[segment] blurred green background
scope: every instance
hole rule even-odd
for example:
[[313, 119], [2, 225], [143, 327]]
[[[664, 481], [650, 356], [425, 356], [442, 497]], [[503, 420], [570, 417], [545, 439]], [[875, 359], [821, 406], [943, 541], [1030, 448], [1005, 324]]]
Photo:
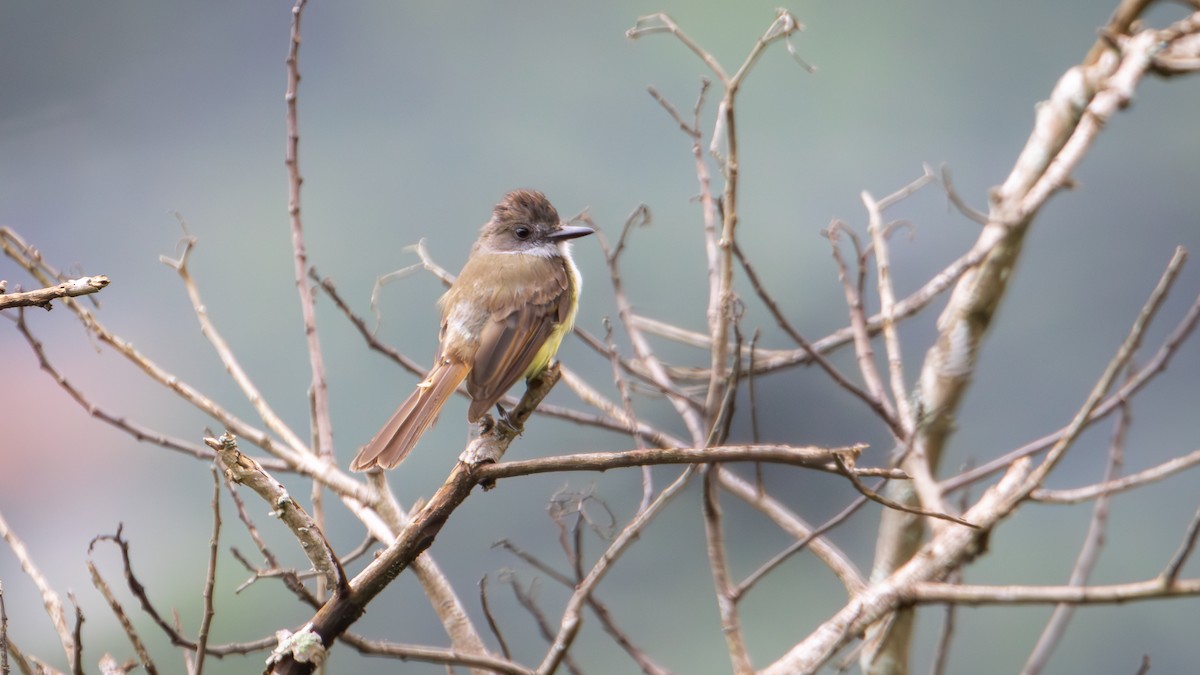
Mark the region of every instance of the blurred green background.
[[[611, 237], [641, 202], [655, 213], [624, 258], [624, 280], [637, 311], [703, 331], [706, 284], [690, 142], [644, 90], [650, 84], [689, 111], [706, 70], [669, 35], [628, 42], [623, 33], [641, 15], [664, 10], [732, 72], [775, 15], [768, 2], [315, 2], [304, 14], [300, 100], [302, 206], [310, 259], [365, 315], [374, 279], [416, 261], [404, 247], [423, 238], [435, 260], [456, 270], [494, 201], [513, 186], [542, 188], [566, 217], [586, 208]], [[200, 241], [190, 262], [210, 314], [277, 411], [304, 436], [309, 372], [292, 276], [284, 164], [284, 70], [291, 2], [13, 2], [0, 4], [0, 217], [63, 269], [111, 276], [100, 319], [156, 362], [249, 420], [257, 419], [201, 336], [176, 274], [156, 260], [177, 250], [181, 216]], [[801, 332], [814, 339], [847, 323], [841, 292], [822, 231], [836, 217], [864, 229], [860, 190], [882, 197], [920, 175], [922, 163], [948, 164], [965, 199], [984, 210], [987, 189], [1003, 180], [1030, 131], [1035, 105], [1088, 49], [1112, 7], [1085, 1], [925, 2], [815, 2], [787, 5], [808, 27], [794, 40], [799, 55], [820, 69], [810, 76], [778, 44], [764, 55], [739, 97], [742, 244]], [[1078, 189], [1055, 197], [1037, 220], [962, 413], [944, 473], [994, 456], [1066, 424], [1118, 344], [1177, 244], [1200, 251], [1200, 80], [1145, 81], [1131, 109], [1110, 123], [1076, 175]], [[210, 529], [212, 480], [206, 465], [135, 440], [91, 418], [44, 374], [18, 332], [0, 324], [0, 509], [57, 590], [73, 589], [85, 614], [85, 663], [132, 653], [84, 569], [88, 541], [124, 523], [138, 572], [162, 610], [176, 606], [189, 633], [197, 626]], [[636, 507], [640, 475], [626, 471], [512, 481], [470, 499], [441, 534], [432, 552], [481, 620], [475, 586], [484, 574], [516, 659], [536, 664], [544, 645], [501, 577], [539, 584], [539, 600], [555, 624], [566, 592], [491, 544], [504, 537], [566, 569], [545, 506], [555, 491], [595, 492], [622, 519]], [[635, 642], [675, 673], [728, 671], [706, 564], [698, 493], [693, 488], [652, 525], [597, 592]], [[1156, 672], [1190, 672], [1200, 655], [1195, 633], [1200, 603], [1185, 601], [1081, 609], [1050, 666], [1055, 673], [1133, 672], [1146, 652]], [[64, 308], [27, 317], [54, 363], [98, 405], [167, 433], [196, 441], [209, 421], [87, 337]], [[374, 354], [323, 297], [319, 309], [339, 458], [347, 463], [416, 381]], [[868, 463], [884, 461], [888, 436], [864, 408], [815, 371], [795, 370], [761, 379], [759, 393], [763, 440], [821, 444], [872, 443]], [[1193, 472], [1114, 500], [1109, 537], [1093, 581], [1107, 583], [1153, 577], [1175, 548], [1200, 496], [1200, 474]], [[966, 571], [971, 583], [1063, 583], [1082, 539], [1088, 508], [1026, 507], [992, 536], [991, 553]], [[844, 602], [844, 591], [824, 568], [800, 554], [748, 596], [742, 613], [756, 666], [767, 664]], [[1193, 343], [1135, 404], [1125, 470], [1135, 471], [1196, 448], [1200, 349]], [[311, 614], [269, 580], [232, 595], [247, 574], [228, 553], [229, 544], [258, 560], [226, 497], [214, 641], [249, 640], [301, 623]], [[891, 257], [898, 293], [907, 294], [970, 245], [978, 231], [931, 186], [888, 214], [912, 221], [912, 238], [897, 235]], [[1050, 609], [982, 608], [961, 611], [950, 672], [1005, 673], [1019, 670]], [[383, 290], [380, 336], [423, 362], [433, 354], [439, 284], [418, 273]], [[387, 590], [355, 631], [411, 644], [447, 642], [410, 576]], [[6, 547], [0, 563], [11, 636], [21, 647], [65, 666], [36, 592]], [[406, 502], [433, 493], [463, 441], [461, 401], [391, 481]], [[836, 513], [853, 495], [840, 479], [769, 467], [768, 485], [813, 523]], [[732, 570], [740, 579], [788, 543], [784, 534], [742, 504], [726, 498]], [[618, 436], [540, 419], [513, 449], [514, 457], [629, 446]], [[596, 334], [614, 311], [602, 257], [594, 239], [574, 247], [586, 282], [578, 325]], [[1109, 428], [1090, 430], [1050, 481], [1060, 487], [1099, 480]], [[575, 656], [587, 673], [635, 672], [590, 616]], [[832, 536], [868, 570], [878, 509], [867, 508]], [[1155, 347], [1200, 289], [1195, 263], [1183, 275], [1148, 340]], [[572, 339], [560, 357], [611, 393], [609, 363]], [[911, 379], [934, 332], [936, 306], [902, 330]], [[246, 497], [261, 530], [289, 565], [304, 561], [261, 503]], [[791, 347], [746, 288], [748, 330], [761, 327], [763, 347]], [[914, 667], [926, 670], [941, 615], [937, 608], [922, 613]], [[340, 551], [360, 543], [361, 528], [335, 505], [328, 534]], [[378, 672], [383, 663], [337, 648], [330, 673]], [[678, 434], [684, 431], [661, 402], [639, 400], [639, 415]], [[136, 618], [166, 673], [182, 668], [147, 620]], [[257, 672], [262, 656], [210, 661], [210, 672]], [[677, 363], [704, 364], [704, 352], [663, 344], [661, 351]], [[116, 551], [101, 547], [95, 558], [114, 585], [121, 579]], [[0, 277], [30, 288], [30, 280], [3, 258]], [[733, 440], [750, 438], [745, 404]], [[563, 386], [551, 400], [582, 406]], [[403, 672], [445, 672], [436, 666], [406, 664]], [[711, 131], [714, 91], [704, 112]], [[834, 361], [854, 372], [848, 352]], [[657, 469], [660, 486], [675, 472]]]

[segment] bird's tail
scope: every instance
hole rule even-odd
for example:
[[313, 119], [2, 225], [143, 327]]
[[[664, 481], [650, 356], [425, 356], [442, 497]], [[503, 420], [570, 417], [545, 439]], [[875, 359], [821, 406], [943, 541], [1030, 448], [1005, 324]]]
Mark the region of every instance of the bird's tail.
[[435, 422], [441, 408], [468, 374], [469, 366], [463, 363], [444, 360], [434, 366], [427, 377], [398, 409], [387, 423], [357, 455], [350, 467], [352, 471], [364, 471], [375, 466], [385, 469], [390, 469], [398, 465], [414, 447], [422, 435]]

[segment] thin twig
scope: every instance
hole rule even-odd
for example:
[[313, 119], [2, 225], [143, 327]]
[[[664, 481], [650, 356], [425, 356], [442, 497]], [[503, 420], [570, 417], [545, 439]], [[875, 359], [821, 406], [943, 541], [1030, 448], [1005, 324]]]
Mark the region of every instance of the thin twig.
[[212, 509], [213, 513], [213, 528], [210, 540], [208, 567], [202, 596], [203, 602], [203, 612], [196, 640], [197, 647], [192, 669], [192, 675], [200, 675], [203, 671], [210, 628], [215, 614], [213, 595], [216, 573], [220, 530], [221, 526], [220, 505], [221, 480], [215, 465], [211, 469], [213, 481]]
[[1074, 504], [1141, 487], [1177, 474], [1200, 463], [1200, 448], [1187, 454], [1167, 461], [1139, 472], [1111, 480], [1077, 488], [1063, 489], [1048, 489], [1042, 488], [1034, 491], [1030, 496], [1030, 500], [1051, 504]]
[[867, 587], [864, 577], [854, 564], [850, 557], [835, 544], [819, 534], [825, 529], [814, 528], [769, 494], [760, 494], [750, 482], [744, 480], [723, 464], [719, 474], [724, 488], [766, 516], [779, 527], [795, 539], [808, 541], [808, 549], [837, 576], [851, 598]]
[[576, 587], [568, 602], [561, 618], [559, 630], [549, 650], [536, 672], [540, 675], [549, 675], [555, 671], [577, 635], [582, 623], [582, 608], [587, 598], [624, 550], [638, 538], [645, 527], [667, 503], [689, 483], [694, 473], [694, 467], [688, 466], [674, 481], [661, 491], [648, 508], [640, 512], [626, 525], [596, 562], [583, 580]]
[[[82, 408], [90, 415], [130, 435], [136, 440], [149, 443], [199, 459], [211, 461], [216, 454], [206, 447], [169, 436], [133, 421], [110, 412], [92, 401], [51, 363], [42, 343], [34, 336], [23, 315], [19, 312], [16, 326], [37, 357], [40, 368], [48, 373], [53, 380]], [[276, 471], [287, 471], [291, 470], [284, 462], [272, 457], [257, 458], [263, 465]]]
[[1187, 257], [1185, 250], [1178, 246], [1161, 277], [1132, 325], [1128, 334], [1107, 366], [1085, 401], [1068, 426], [1064, 435], [1051, 447], [1043, 461], [1030, 473], [1023, 490], [1025, 496], [1041, 485], [1047, 476], [1081, 432], [1121, 371], [1125, 368], [1140, 344], [1145, 331], [1165, 299], [1168, 291], [1176, 279]]
[[85, 675], [83, 667], [83, 656], [82, 625], [84, 621], [84, 616], [76, 598], [72, 591], [68, 591], [68, 598], [74, 608], [75, 620], [73, 626], [72, 638], [76, 648], [71, 660], [72, 673], [75, 675]]
[[[889, 418], [895, 418], [896, 412], [891, 400], [887, 398], [875, 360], [863, 299], [865, 291], [868, 252], [864, 250], [856, 233], [845, 222], [835, 219], [823, 233], [830, 243], [833, 257], [846, 300], [854, 342], [854, 351], [865, 386], [872, 400], [877, 401]], [[856, 273], [853, 280], [839, 246], [841, 233], [850, 239], [855, 251]], [[881, 327], [885, 324], [881, 317]]]
[[1047, 586], [1026, 585], [1012, 586], [995, 586], [956, 584], [928, 581], [916, 582], [906, 591], [907, 601], [917, 604], [937, 604], [950, 602], [974, 605], [1032, 605], [1070, 603], [1075, 605], [1120, 604], [1165, 598], [1200, 596], [1200, 579], [1178, 579], [1169, 585], [1164, 585], [1160, 577], [1142, 581], [1104, 585], [1076, 586], [1067, 585]]
[[[510, 573], [506, 578], [518, 602], [530, 615], [533, 619], [540, 635], [547, 643], [554, 643], [555, 635], [544, 613], [538, 605], [535, 598], [537, 586], [536, 579], [530, 583], [528, 589], [523, 589], [515, 575]], [[581, 675], [580, 669], [571, 655], [564, 651], [561, 661], [573, 675]]]
[[302, 179], [298, 159], [299, 134], [297, 105], [300, 76], [298, 65], [298, 53], [301, 42], [300, 34], [302, 14], [307, 0], [297, 0], [292, 11], [291, 33], [286, 61], [287, 83], [285, 94], [287, 139], [285, 155], [289, 190], [288, 209], [293, 257], [294, 278], [300, 302], [311, 373], [310, 395], [313, 402], [312, 424], [315, 430], [315, 452], [326, 461], [333, 462], [333, 435], [324, 362], [316, 323], [313, 291], [306, 279], [308, 259], [302, 224], [300, 203]]
[[[1172, 358], [1200, 321], [1200, 295], [1196, 296], [1185, 315], [1165, 339], [1153, 357], [1118, 389], [1095, 408], [1088, 420], [1089, 424], [1100, 420], [1119, 408], [1122, 402], [1129, 400], [1159, 374], [1165, 372]], [[948, 492], [962, 488], [1005, 468], [1017, 460], [1045, 450], [1060, 440], [1067, 431], [1067, 426], [975, 468], [943, 481], [943, 491]], [[1126, 482], [1131, 486], [1140, 480], [1153, 481], [1182, 468], [1178, 463], [1185, 462], [1187, 467], [1200, 460], [1200, 449], [1188, 455], [1160, 465], [1165, 472], [1151, 475], [1155, 468], [1115, 481], [1113, 489], [1125, 489]], [[1048, 495], [1052, 493], [1043, 489], [1033, 493]], [[1080, 493], [1081, 498], [1093, 498], [1085, 493]]]
[[3, 587], [3, 582], [0, 580], [0, 675], [10, 675], [10, 670], [8, 656], [9, 649], [7, 627], [8, 629], [8, 618], [5, 605]]
[[86, 564], [92, 579], [93, 586], [97, 589], [108, 603], [110, 608], [113, 612], [138, 656], [138, 661], [149, 675], [157, 675], [157, 667], [131, 620], [107, 583], [100, 574], [91, 557], [90, 550]]
[[209, 318], [206, 305], [202, 299], [197, 285], [191, 275], [188, 265], [189, 257], [197, 242], [196, 238], [189, 235], [180, 242], [181, 250], [177, 260], [160, 255], [160, 262], [176, 270], [182, 281], [203, 334], [214, 350], [227, 371], [268, 429], [283, 439], [287, 446], [279, 456], [284, 459], [299, 463], [294, 457], [310, 453], [309, 447], [283, 420], [274, 410], [242, 366], [231, 348]]
[[770, 293], [766, 291], [753, 267], [749, 263], [739, 246], [735, 244], [733, 248], [753, 288], [781, 329], [807, 353], [812, 361], [818, 365], [837, 385], [865, 403], [888, 427], [895, 437], [900, 438], [904, 436], [903, 428], [897, 419], [881, 401], [849, 380], [805, 338], [794, 328]]
[[702, 502], [706, 539], [706, 549], [718, 608], [722, 631], [734, 672], [740, 675], [754, 672], [742, 631], [736, 598], [736, 588], [730, 577], [722, 524], [722, 516], [718, 498], [718, 479], [716, 470], [707, 470], [705, 476]]
[[1198, 508], [1186, 530], [1182, 542], [1170, 559], [1164, 570], [1160, 575], [1159, 579], [1165, 587], [1170, 587], [1175, 584], [1180, 571], [1195, 548], [1200, 531], [1200, 508]]
[[950, 514], [909, 506], [888, 498], [876, 492], [864, 484], [852, 471], [852, 467], [847, 462], [844, 455], [835, 455], [835, 460], [844, 471], [846, 476], [860, 493], [869, 499], [892, 509], [909, 513], [947, 521], [972, 528], [979, 528], [979, 526], [964, 519]]
[[[603, 628], [632, 658], [646, 675], [671, 675], [668, 671], [654, 662], [639, 648], [633, 644], [631, 638], [617, 627], [607, 607], [593, 593], [588, 596], [587, 603], [599, 620]], [[524, 550], [507, 539], [496, 542], [493, 546], [503, 548], [535, 568], [551, 579], [569, 589], [574, 589], [577, 581], [558, 571], [536, 556]]]
[[466, 653], [460, 650], [418, 645], [411, 645], [369, 640], [349, 634], [345, 634], [339, 637], [339, 641], [346, 644], [363, 654], [388, 657], [402, 661], [413, 661], [443, 665], [448, 667], [459, 666], [471, 668], [473, 672], [496, 673], [503, 675], [534, 675], [532, 670], [510, 660], [500, 658], [484, 653], [476, 654]]
[[[1108, 519], [1110, 497], [1106, 495], [1096, 500], [1084, 541], [1068, 580], [1069, 584], [1079, 586], [1085, 585], [1097, 561], [1105, 539], [1105, 530]], [[1036, 675], [1042, 672], [1065, 632], [1073, 613], [1073, 606], [1064, 604], [1056, 607], [1029, 656], [1022, 671], [1022, 675]], [[1129, 405], [1122, 405], [1110, 440], [1107, 465], [1104, 472], [1103, 483], [1115, 480], [1122, 466], [1125, 440], [1130, 423]]]
[[[734, 597], [739, 600], [744, 596], [764, 577], [793, 555], [806, 548], [810, 543], [835, 527], [852, 515], [862, 506], [870, 501], [866, 496], [860, 495], [845, 508], [824, 523], [805, 534], [763, 564], [740, 583], [735, 589]], [[759, 498], [766, 496], [760, 492]], [[878, 491], [877, 485], [873, 490]]]
[[[704, 425], [693, 404], [687, 397], [679, 394], [677, 386], [672, 382], [663, 365], [648, 342], [637, 328], [632, 326], [630, 318], [631, 306], [625, 293], [615, 256], [611, 254], [606, 238], [602, 231], [597, 231], [596, 236], [608, 263], [610, 274], [610, 280], [619, 317], [638, 361], [646, 367], [652, 378], [668, 396], [668, 400], [685, 423], [694, 441], [704, 437]], [[637, 210], [627, 219], [624, 231], [628, 231], [640, 219], [645, 217], [641, 211]]]
[[496, 639], [505, 658], [511, 660], [511, 653], [507, 643], [491, 610], [489, 605], [487, 591], [487, 574], [480, 578], [479, 589], [481, 607], [490, 630]]

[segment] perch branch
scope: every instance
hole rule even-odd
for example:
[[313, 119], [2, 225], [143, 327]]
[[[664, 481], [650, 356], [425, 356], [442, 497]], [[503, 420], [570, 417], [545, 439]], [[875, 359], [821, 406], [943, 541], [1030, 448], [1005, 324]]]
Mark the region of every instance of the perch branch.
[[96, 293], [110, 284], [108, 276], [100, 275], [78, 278], [49, 287], [32, 291], [10, 293], [6, 294], [0, 291], [0, 310], [18, 307], [40, 307], [48, 310], [52, 309], [51, 300], [69, 297], [76, 297]]

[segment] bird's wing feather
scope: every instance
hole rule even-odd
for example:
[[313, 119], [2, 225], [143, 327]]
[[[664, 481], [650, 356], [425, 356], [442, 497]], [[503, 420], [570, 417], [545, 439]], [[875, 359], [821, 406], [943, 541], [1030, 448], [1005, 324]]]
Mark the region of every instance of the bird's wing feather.
[[566, 269], [557, 260], [554, 264], [551, 283], [545, 283], [523, 303], [514, 306], [509, 302], [498, 302], [480, 333], [480, 339], [466, 383], [473, 400], [468, 413], [469, 421], [475, 422], [504, 395], [527, 371], [555, 327], [569, 316], [572, 301]]

